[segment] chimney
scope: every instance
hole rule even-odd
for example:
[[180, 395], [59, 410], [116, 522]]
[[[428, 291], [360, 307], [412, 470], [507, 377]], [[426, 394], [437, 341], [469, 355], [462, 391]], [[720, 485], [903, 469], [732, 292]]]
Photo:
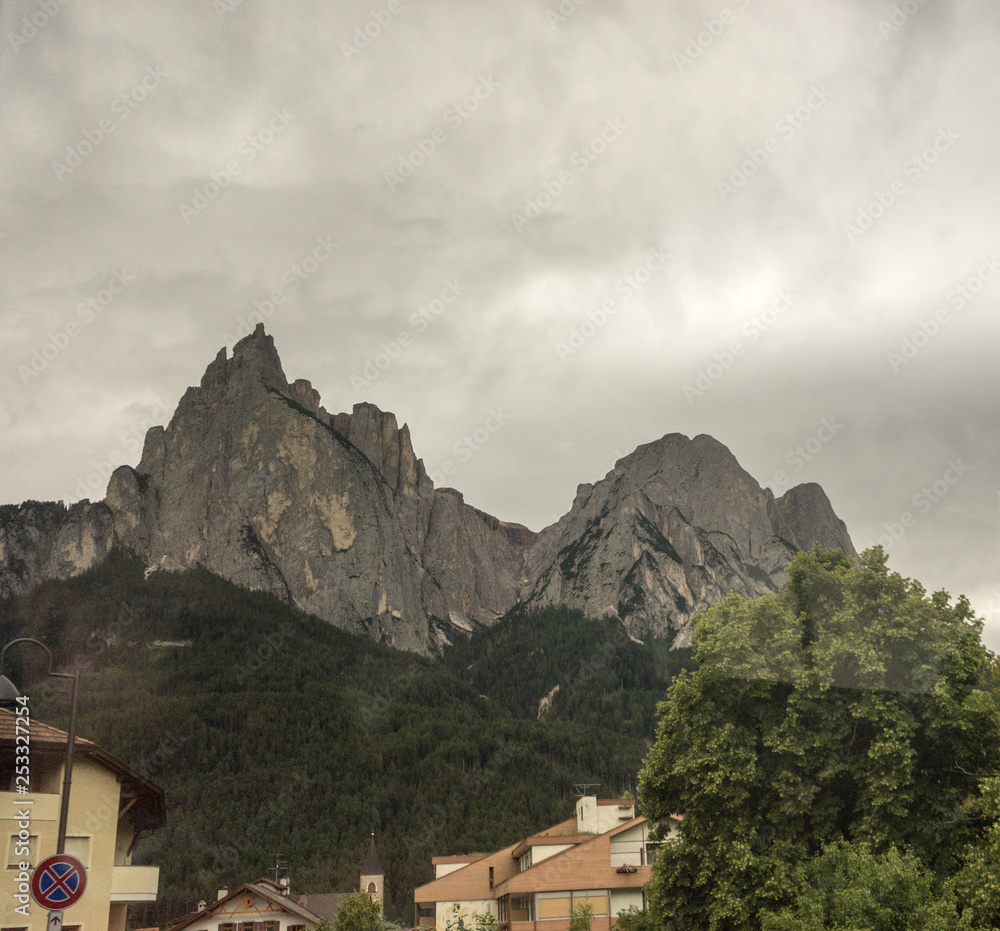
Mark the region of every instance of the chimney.
[[279, 884], [282, 889], [282, 895], [288, 896], [290, 892], [290, 879], [286, 876], [279, 879]]
[[223, 888], [218, 890], [217, 895], [217, 901], [221, 900], [226, 897], [229, 893], [228, 889]]
[[599, 833], [598, 827], [597, 796], [585, 795], [578, 798], [576, 803], [577, 829], [578, 833]]
[[200, 912], [200, 911], [204, 910], [207, 904], [205, 900], [200, 900], [197, 904], [196, 911]]

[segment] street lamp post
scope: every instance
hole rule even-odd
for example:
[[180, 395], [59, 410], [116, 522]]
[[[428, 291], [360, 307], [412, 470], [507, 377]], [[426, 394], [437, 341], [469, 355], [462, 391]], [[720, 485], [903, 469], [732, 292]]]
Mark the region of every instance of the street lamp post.
[[[75, 744], [80, 673], [78, 665], [73, 673], [52, 672], [53, 658], [51, 652], [45, 644], [33, 638], [18, 638], [7, 643], [0, 652], [0, 672], [2, 672], [5, 654], [10, 647], [22, 643], [30, 643], [41, 647], [46, 653], [48, 660], [47, 676], [72, 680], [70, 721], [68, 733], [68, 743], [62, 791], [57, 848], [57, 854], [64, 854], [67, 828]], [[9, 678], [0, 674], [0, 702], [12, 701], [18, 697], [19, 692]]]

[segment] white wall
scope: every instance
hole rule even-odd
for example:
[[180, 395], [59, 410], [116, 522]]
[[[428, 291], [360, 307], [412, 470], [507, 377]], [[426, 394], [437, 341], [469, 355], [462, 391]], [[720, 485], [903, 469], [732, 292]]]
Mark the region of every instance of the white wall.
[[466, 926], [472, 928], [475, 914], [484, 914], [488, 913], [499, 918], [498, 903], [494, 900], [464, 900], [457, 902], [440, 902], [436, 903], [435, 923], [437, 928], [443, 929], [454, 916], [453, 910], [455, 905], [459, 905], [459, 915], [465, 919]]
[[563, 851], [569, 849], [575, 845], [569, 844], [532, 846], [532, 866]]
[[634, 906], [641, 910], [643, 907], [643, 897], [641, 889], [622, 889], [618, 890], [611, 890], [610, 895], [610, 900], [611, 916], [617, 916], [630, 907]]
[[[187, 931], [217, 931], [219, 923], [279, 920], [281, 931], [292, 925], [306, 924], [307, 928], [313, 924], [297, 914], [280, 909], [277, 904], [257, 894], [247, 891], [219, 906], [210, 910], [207, 914], [184, 930]], [[253, 907], [247, 907], [248, 899]]]
[[598, 805], [596, 796], [584, 796], [576, 801], [577, 828], [579, 832], [601, 834], [620, 826], [625, 821], [634, 817], [634, 802], [627, 808], [622, 809], [617, 805]]
[[643, 865], [642, 853], [648, 833], [648, 822], [642, 823], [616, 835], [610, 839], [610, 854], [611, 866], [631, 865], [638, 866]]

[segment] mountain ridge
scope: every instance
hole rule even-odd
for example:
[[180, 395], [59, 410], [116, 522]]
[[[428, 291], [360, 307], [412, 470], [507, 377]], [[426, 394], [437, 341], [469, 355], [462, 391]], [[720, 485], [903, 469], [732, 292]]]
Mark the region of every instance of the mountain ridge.
[[778, 499], [744, 471], [728, 448], [708, 435], [667, 434], [622, 457], [600, 482], [581, 484], [569, 512], [538, 533], [468, 505], [458, 490], [436, 487], [414, 451], [408, 426], [367, 401], [331, 415], [308, 380], [287, 381], [272, 337], [260, 326], [234, 346], [232, 356], [222, 347], [197, 384], [184, 392], [168, 424], [148, 429], [138, 467], [121, 466], [112, 473], [103, 502], [80, 501], [67, 510], [31, 502], [0, 509], [0, 597], [20, 594], [46, 578], [66, 578], [101, 562], [115, 544], [131, 547], [153, 570], [204, 567], [246, 588], [267, 591], [346, 630], [415, 652], [430, 653], [449, 645], [456, 635], [491, 625], [517, 604], [535, 610], [563, 603], [593, 616], [617, 615], [632, 636], [673, 639], [678, 647], [689, 642], [691, 616], [733, 589], [750, 597], [777, 590], [791, 555], [818, 542], [855, 552], [846, 528], [818, 484], [798, 485]]

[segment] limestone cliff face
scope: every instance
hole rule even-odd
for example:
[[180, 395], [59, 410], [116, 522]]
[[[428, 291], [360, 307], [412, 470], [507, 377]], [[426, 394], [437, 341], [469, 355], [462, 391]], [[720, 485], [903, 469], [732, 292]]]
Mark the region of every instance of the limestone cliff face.
[[45, 579], [70, 577], [93, 567], [106, 557], [114, 541], [113, 513], [103, 504], [93, 504], [84, 500], [67, 509], [62, 503], [30, 501], [20, 505], [0, 505], [0, 599], [21, 595]]
[[777, 500], [741, 469], [729, 450], [710, 437], [670, 436], [638, 448], [595, 485], [581, 485], [569, 513], [539, 534], [476, 510], [455, 489], [436, 489], [414, 451], [407, 426], [371, 404], [357, 404], [350, 413], [329, 414], [308, 381], [287, 382], [271, 337], [261, 327], [235, 345], [231, 359], [223, 348], [206, 370], [199, 386], [187, 389], [168, 425], [149, 429], [138, 467], [121, 466], [111, 475], [105, 501], [71, 506], [33, 502], [0, 508], [0, 597], [22, 594], [43, 579], [74, 575], [102, 561], [115, 543], [131, 546], [154, 568], [181, 569], [201, 565], [240, 585], [272, 593], [344, 628], [405, 649], [426, 653], [445, 646], [458, 633], [491, 624], [520, 601], [530, 607], [565, 603], [593, 615], [616, 612], [634, 636], [669, 637], [676, 646], [688, 642], [691, 615], [733, 590], [752, 596], [777, 589], [793, 554], [817, 542], [854, 552], [846, 530], [819, 485], [798, 486]]
[[242, 586], [269, 591], [348, 630], [363, 632], [399, 648], [421, 651], [448, 639], [449, 628], [490, 624], [516, 600], [525, 549], [489, 527], [480, 514], [449, 493], [434, 490], [421, 462], [414, 455], [407, 427], [398, 428], [395, 417], [369, 404], [356, 405], [352, 413], [331, 415], [321, 406], [318, 393], [305, 381], [287, 382], [270, 336], [261, 327], [236, 345], [231, 360], [223, 350], [207, 369], [199, 387], [187, 390], [168, 427], [149, 430], [138, 468], [121, 467], [112, 475], [106, 500], [120, 541], [142, 553], [153, 565], [172, 569], [200, 564]]
[[826, 548], [842, 548], [846, 554], [854, 555], [855, 551], [845, 524], [837, 517], [829, 500], [822, 487], [815, 483], [806, 483], [793, 487], [775, 502], [791, 533], [793, 541], [802, 550], [810, 549], [817, 543]]
[[[599, 484], [581, 485], [569, 513], [542, 532], [529, 557], [530, 588], [525, 591], [524, 603], [531, 608], [563, 603], [592, 615], [616, 614], [633, 636], [669, 638], [678, 647], [690, 641], [692, 615], [733, 591], [752, 597], [777, 589], [786, 577], [787, 564], [798, 549], [810, 547], [815, 540], [853, 552], [849, 537], [822, 493], [791, 491], [779, 502], [743, 470], [727, 448], [706, 434], [690, 439], [673, 433], [622, 458]], [[830, 518], [837, 523], [836, 531], [826, 529]]]

